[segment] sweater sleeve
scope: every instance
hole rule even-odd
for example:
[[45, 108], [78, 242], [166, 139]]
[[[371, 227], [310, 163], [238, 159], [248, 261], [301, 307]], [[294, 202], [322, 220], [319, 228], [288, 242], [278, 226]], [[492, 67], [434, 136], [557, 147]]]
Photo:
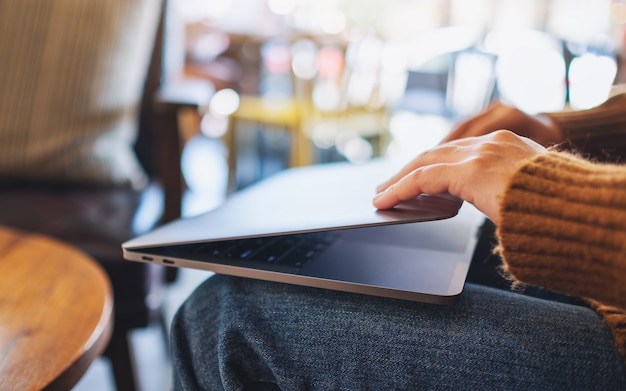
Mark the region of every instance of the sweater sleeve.
[[612, 162], [626, 162], [626, 93], [621, 93], [610, 98], [599, 106], [586, 110], [545, 113], [562, 131], [566, 141], [565, 148], [578, 152], [597, 161]]
[[527, 283], [541, 286], [565, 293], [593, 299], [606, 304], [626, 309], [626, 166], [603, 164], [594, 164], [568, 153], [551, 151], [524, 163], [514, 176], [504, 197], [501, 214], [502, 218], [498, 228], [499, 250], [505, 261], [505, 266], [513, 278]]

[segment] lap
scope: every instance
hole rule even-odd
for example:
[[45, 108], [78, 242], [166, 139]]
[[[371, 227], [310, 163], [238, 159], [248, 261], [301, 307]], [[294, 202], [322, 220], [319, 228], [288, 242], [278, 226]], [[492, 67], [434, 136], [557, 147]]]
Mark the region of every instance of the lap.
[[589, 308], [527, 296], [469, 283], [457, 305], [440, 306], [216, 275], [199, 287], [178, 312], [172, 328], [172, 348], [177, 386], [184, 389], [239, 389], [249, 383], [272, 383], [284, 390], [434, 389], [446, 388], [463, 389], [605, 389], [624, 388], [625, 384], [622, 362], [610, 334], [596, 314]]

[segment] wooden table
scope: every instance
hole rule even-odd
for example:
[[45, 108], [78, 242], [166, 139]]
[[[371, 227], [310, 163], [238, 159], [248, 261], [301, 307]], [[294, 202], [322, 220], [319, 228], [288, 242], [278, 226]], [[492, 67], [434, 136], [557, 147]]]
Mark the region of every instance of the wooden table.
[[112, 329], [112, 294], [109, 281], [103, 270], [85, 254], [67, 245], [46, 237], [12, 230], [0, 226], [0, 390], [70, 389], [81, 377], [94, 359], [100, 355], [107, 345]]

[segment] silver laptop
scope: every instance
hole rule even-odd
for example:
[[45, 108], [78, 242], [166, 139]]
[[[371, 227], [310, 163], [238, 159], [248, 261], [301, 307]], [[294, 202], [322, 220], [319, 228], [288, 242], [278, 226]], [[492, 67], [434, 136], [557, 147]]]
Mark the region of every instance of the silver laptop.
[[452, 304], [461, 293], [484, 216], [469, 204], [449, 195], [423, 195], [385, 211], [377, 211], [372, 204], [376, 186], [396, 172], [399, 167], [385, 160], [378, 160], [366, 164], [334, 163], [286, 170], [234, 194], [219, 208], [197, 216], [178, 220], [160, 227], [149, 233], [122, 244], [126, 260], [208, 270], [219, 273], [286, 283], [439, 304]]

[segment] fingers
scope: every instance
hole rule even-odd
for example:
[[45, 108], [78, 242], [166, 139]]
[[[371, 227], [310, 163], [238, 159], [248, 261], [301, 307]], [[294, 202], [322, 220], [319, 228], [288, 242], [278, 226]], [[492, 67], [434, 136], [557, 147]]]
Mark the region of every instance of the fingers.
[[385, 191], [386, 189], [394, 184], [420, 167], [428, 164], [429, 159], [429, 155], [432, 155], [433, 151], [443, 149], [440, 147], [433, 150], [425, 152], [419, 155], [409, 163], [402, 168], [401, 170], [386, 181], [379, 185], [376, 189], [378, 193]]
[[472, 145], [477, 142], [475, 138], [462, 138], [464, 139], [454, 140], [440, 145], [419, 155], [405, 166], [397, 173], [387, 180], [379, 185], [376, 189], [379, 193], [385, 190], [390, 186], [394, 184], [404, 177], [418, 168], [431, 164], [442, 162], [442, 158], [449, 162], [453, 162], [461, 160], [466, 157], [467, 151], [465, 151], [465, 147]]
[[396, 205], [400, 202], [412, 199], [423, 193], [432, 194], [438, 194], [448, 192], [451, 181], [450, 174], [456, 171], [456, 164], [453, 163], [449, 164], [436, 164], [419, 167], [407, 173], [400, 178], [393, 184], [377, 194], [373, 201], [376, 208], [381, 209], [389, 209]]

